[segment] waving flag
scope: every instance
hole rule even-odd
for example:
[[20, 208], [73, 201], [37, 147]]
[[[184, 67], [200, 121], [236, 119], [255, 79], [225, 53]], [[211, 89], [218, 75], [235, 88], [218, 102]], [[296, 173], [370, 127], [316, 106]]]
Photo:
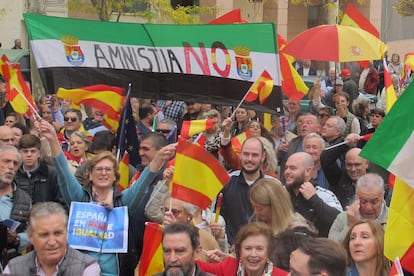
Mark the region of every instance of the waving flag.
[[223, 187], [230, 179], [229, 175], [216, 158], [204, 149], [187, 141], [180, 141], [176, 149], [175, 168], [172, 183], [172, 189], [171, 196], [181, 200], [195, 205], [203, 209], [207, 208]]
[[243, 23], [247, 23], [247, 21], [241, 18], [241, 13], [240, 9], [234, 9], [213, 20], [208, 23], [211, 24], [226, 24]]
[[161, 225], [153, 222], [145, 222], [144, 242], [141, 257], [138, 266], [138, 275], [142, 276], [147, 275], [153, 275], [164, 271], [163, 257], [162, 252], [162, 230]]
[[246, 97], [245, 100], [249, 102], [253, 102], [254, 101], [259, 97], [259, 101], [262, 105], [270, 95], [272, 93], [273, 87], [274, 82], [268, 71], [264, 70], [262, 73], [251, 87], [248, 92]]
[[289, 99], [296, 100], [300, 100], [308, 93], [309, 89], [297, 71], [292, 65], [294, 58], [289, 55], [284, 53], [283, 50], [287, 43], [284, 37], [278, 34], [278, 43], [280, 51], [280, 64], [282, 80], [282, 90]]
[[214, 128], [215, 124], [215, 123], [214, 119], [206, 119], [202, 120], [195, 120], [183, 121], [180, 136], [181, 139], [187, 139], [195, 135], [207, 130]]
[[129, 183], [128, 179], [129, 175], [129, 158], [128, 153], [129, 152], [125, 151], [121, 160], [119, 164], [120, 179], [119, 184], [119, 190], [122, 191], [128, 188], [129, 187]]
[[386, 98], [386, 112], [388, 113], [391, 109], [391, 108], [397, 100], [397, 97], [392, 81], [385, 58], [383, 60], [384, 75], [384, 79]]
[[239, 134], [238, 135], [231, 138], [231, 143], [232, 149], [236, 152], [240, 153], [241, 151], [242, 145], [246, 139], [250, 137], [250, 132], [247, 128], [245, 131]]
[[414, 161], [414, 122], [412, 119], [411, 109], [414, 104], [414, 83], [411, 83], [404, 93], [401, 95], [374, 134], [364, 147], [360, 154], [361, 156], [386, 169], [396, 176], [392, 198], [387, 223], [385, 234], [384, 253], [388, 259], [393, 260], [397, 257], [401, 258], [401, 263], [404, 268], [410, 272], [414, 272], [414, 193], [414, 172], [412, 168]]
[[7, 56], [3, 55], [0, 62], [0, 73], [3, 75], [7, 82], [6, 87], [6, 98], [10, 103], [14, 110], [15, 111], [20, 114], [25, 114], [31, 116], [35, 112], [37, 108], [32, 96], [30, 89], [23, 76], [21, 72], [19, 64], [11, 64], [8, 59]]
[[61, 98], [71, 100], [73, 103], [78, 105], [83, 104], [97, 109], [108, 115], [108, 117], [114, 119], [118, 117], [120, 113], [121, 109], [125, 102], [124, 89], [119, 87], [100, 84], [91, 86], [74, 89], [69, 89], [59, 88], [57, 92], [57, 96]]
[[360, 12], [358, 10], [352, 3], [348, 3], [348, 4], [341, 22], [341, 25], [351, 26], [355, 27], [360, 28], [370, 33], [375, 36], [375, 37], [380, 38], [380, 36], [379, 32], [375, 26], [371, 24], [371, 22]]

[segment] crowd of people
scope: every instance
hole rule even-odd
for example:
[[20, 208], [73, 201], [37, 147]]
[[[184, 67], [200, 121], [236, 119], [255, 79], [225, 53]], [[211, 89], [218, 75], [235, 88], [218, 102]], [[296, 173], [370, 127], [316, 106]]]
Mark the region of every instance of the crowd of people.
[[[52, 95], [42, 97], [38, 104], [40, 118], [27, 118], [15, 113], [7, 101], [2, 102], [0, 126], [0, 219], [5, 240], [1, 240], [3, 272], [18, 275], [136, 275], [136, 268], [143, 256], [145, 223], [151, 221], [162, 225], [162, 242], [165, 271], [158, 275], [358, 275], [389, 275], [390, 263], [383, 254], [384, 232], [392, 190], [388, 188], [389, 172], [359, 156], [364, 143], [361, 139], [365, 134], [374, 132], [386, 115], [382, 105], [376, 105], [362, 94], [376, 94], [368, 80], [376, 68], [373, 64], [360, 73], [366, 80], [355, 82], [349, 69], [342, 69], [340, 79], [332, 68], [327, 78], [316, 81], [310, 95], [311, 102], [307, 112], [302, 113], [300, 101], [287, 100], [285, 115], [272, 116], [272, 128], [267, 130], [262, 123], [262, 115], [240, 106], [231, 117], [232, 108], [172, 100], [130, 99], [139, 143], [139, 163], [129, 166], [129, 187], [121, 190], [116, 135], [103, 124], [103, 113], [94, 107], [73, 108], [70, 102]], [[170, 139], [175, 128], [180, 132], [183, 120], [214, 119], [214, 128], [205, 131], [204, 149], [212, 154], [229, 172], [230, 180], [220, 192], [222, 199], [220, 209], [213, 204], [206, 210], [171, 196], [169, 186], [174, 174], [174, 166], [166, 165], [174, 158], [177, 139]], [[127, 209], [127, 248], [125, 253], [104, 250], [74, 249], [68, 241], [68, 228], [74, 201], [102, 206], [108, 210], [120, 207]], [[401, 74], [397, 59], [393, 54], [390, 71]], [[302, 74], [315, 74], [307, 60], [301, 69]], [[4, 79], [0, 78], [0, 93], [4, 93]], [[6, 226], [6, 221], [16, 222], [17, 227]]]

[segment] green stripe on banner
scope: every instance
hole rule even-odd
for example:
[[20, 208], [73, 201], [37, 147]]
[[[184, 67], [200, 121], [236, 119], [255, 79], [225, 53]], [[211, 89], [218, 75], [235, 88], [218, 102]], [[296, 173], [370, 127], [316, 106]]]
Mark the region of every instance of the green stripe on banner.
[[[114, 22], [109, 22], [53, 17], [34, 14], [24, 14], [24, 18], [28, 31], [31, 40], [54, 39], [60, 40], [62, 36], [69, 35], [76, 36], [79, 40], [134, 45], [165, 47], [182, 47], [184, 42], [188, 43], [194, 47], [198, 47], [199, 43], [203, 43], [205, 47], [209, 47], [218, 41], [226, 41], [226, 48], [230, 49], [236, 46], [244, 45], [254, 51], [260, 52], [273, 53], [277, 52], [275, 40], [275, 27], [273, 23], [238, 24], [218, 25], [177, 25], [124, 23]], [[252, 38], [251, 34], [255, 34], [256, 39]]]

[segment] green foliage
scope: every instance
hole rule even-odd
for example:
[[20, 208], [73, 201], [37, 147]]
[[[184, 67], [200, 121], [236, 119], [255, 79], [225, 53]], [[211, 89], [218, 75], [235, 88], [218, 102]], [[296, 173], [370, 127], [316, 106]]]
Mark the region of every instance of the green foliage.
[[414, 15], [414, 0], [399, 0], [395, 3], [394, 7], [397, 13], [402, 16], [410, 16]]

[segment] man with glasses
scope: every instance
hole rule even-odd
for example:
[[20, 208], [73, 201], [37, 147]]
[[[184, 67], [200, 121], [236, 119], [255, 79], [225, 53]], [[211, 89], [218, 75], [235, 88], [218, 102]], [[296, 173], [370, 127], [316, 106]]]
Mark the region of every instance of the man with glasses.
[[[69, 139], [72, 133], [77, 132], [75, 131], [80, 131], [82, 124], [82, 114], [80, 110], [72, 109], [68, 109], [64, 114], [64, 127], [62, 128], [58, 134], [58, 138], [60, 142], [63, 151], [65, 152], [69, 152], [70, 150], [70, 143]], [[83, 134], [89, 135], [84, 130]]]
[[174, 120], [168, 119], [162, 119], [158, 124], [156, 130], [156, 132], [160, 133], [167, 139], [168, 143], [175, 143], [177, 139], [177, 125]]
[[[369, 161], [359, 156], [361, 149], [359, 148], [354, 148], [360, 139], [360, 136], [356, 134], [349, 134], [345, 139], [346, 144], [331, 148], [322, 152], [321, 157], [321, 165], [330, 184], [330, 188], [336, 195], [344, 208], [352, 203], [355, 195], [355, 186], [358, 179], [367, 173]], [[335, 161], [345, 153], [345, 170]]]

